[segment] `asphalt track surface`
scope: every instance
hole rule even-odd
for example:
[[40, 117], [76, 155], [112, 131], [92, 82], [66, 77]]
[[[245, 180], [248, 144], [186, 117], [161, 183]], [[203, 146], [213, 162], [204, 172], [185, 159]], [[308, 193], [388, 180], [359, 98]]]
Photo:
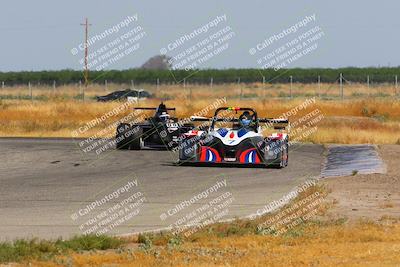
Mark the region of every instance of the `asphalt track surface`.
[[[97, 229], [108, 229], [107, 234], [122, 234], [163, 228], [189, 217], [190, 213], [222, 195], [230, 197], [231, 203], [214, 202], [221, 204], [220, 215], [221, 219], [247, 216], [253, 214], [272, 201], [280, 199], [309, 178], [320, 175], [324, 149], [321, 145], [305, 144], [297, 144], [290, 147], [289, 166], [283, 169], [257, 168], [229, 168], [178, 166], [172, 164], [177, 157], [172, 152], [147, 150], [139, 151], [120, 151], [111, 149], [99, 155], [92, 153], [83, 153], [76, 143], [80, 140], [61, 139], [0, 138], [0, 240], [8, 240], [33, 237], [46, 238], [68, 237], [75, 234], [80, 234], [99, 223], [101, 219], [109, 218], [120, 210], [111, 208], [139, 191], [144, 204], [125, 209], [126, 220], [120, 220], [109, 229], [104, 220]], [[136, 179], [138, 185], [130, 188], [128, 192], [119, 192], [118, 198], [111, 199], [97, 206], [85, 214], [87, 206], [95, 201], [99, 201]], [[197, 198], [193, 203], [174, 213], [176, 205], [186, 200], [191, 200], [202, 192], [225, 181], [227, 186], [221, 186], [201, 199]], [[131, 198], [131, 204], [140, 198]], [[162, 220], [162, 214], [166, 214]]]

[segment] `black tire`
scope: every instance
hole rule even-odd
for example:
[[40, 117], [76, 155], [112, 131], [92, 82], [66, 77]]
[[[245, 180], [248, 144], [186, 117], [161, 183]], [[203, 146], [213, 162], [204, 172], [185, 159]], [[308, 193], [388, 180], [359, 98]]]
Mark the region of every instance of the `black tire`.
[[283, 149], [283, 145], [280, 150], [282, 150], [279, 153], [277, 158], [278, 158], [281, 160], [275, 164], [276, 167], [280, 169], [283, 168], [284, 168], [284, 159], [283, 155], [284, 155]]
[[125, 135], [130, 129], [131, 128], [129, 124], [125, 123], [121, 123], [117, 126], [116, 137], [116, 148], [122, 150], [124, 150], [129, 148], [129, 138], [125, 137]]
[[168, 149], [172, 149], [172, 147], [169, 147], [169, 144], [173, 143], [172, 142], [171, 134], [168, 131], [167, 127], [165, 123], [160, 122], [156, 124], [156, 130], [158, 133], [159, 137], [161, 141], [161, 144], [165, 145], [165, 148]]
[[129, 145], [129, 150], [140, 150], [142, 149], [143, 135], [143, 129], [139, 126], [133, 126], [131, 129], [131, 133]]
[[286, 150], [286, 156], [285, 167], [289, 166], [288, 165], [289, 157], [289, 146], [287, 141], [285, 142]]
[[288, 166], [288, 160], [289, 156], [288, 147], [288, 143], [286, 139], [281, 146], [281, 151], [279, 155], [280, 159], [281, 159], [278, 166], [276, 167], [280, 168], [283, 168]]
[[288, 144], [287, 140], [283, 140], [285, 141], [278, 141], [280, 142], [279, 151], [276, 158], [271, 165], [273, 167], [281, 169], [282, 168], [286, 167], [288, 164]]
[[181, 141], [178, 146], [179, 150], [179, 161], [182, 162], [186, 162], [197, 161], [198, 144], [193, 142], [191, 139], [187, 139], [182, 141]]

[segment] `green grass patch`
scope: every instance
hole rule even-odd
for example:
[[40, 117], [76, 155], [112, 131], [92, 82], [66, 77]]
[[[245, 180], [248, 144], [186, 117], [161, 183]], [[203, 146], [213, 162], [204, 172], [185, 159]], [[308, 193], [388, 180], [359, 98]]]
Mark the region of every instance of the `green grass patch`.
[[32, 259], [43, 260], [48, 260], [55, 256], [71, 252], [77, 252], [95, 250], [103, 250], [119, 248], [123, 245], [124, 241], [118, 238], [102, 235], [103, 236], [90, 235], [76, 236], [70, 239], [66, 240], [59, 239], [54, 241], [41, 240], [37, 239], [25, 240], [18, 240], [11, 242], [0, 242], [0, 263], [15, 262]]

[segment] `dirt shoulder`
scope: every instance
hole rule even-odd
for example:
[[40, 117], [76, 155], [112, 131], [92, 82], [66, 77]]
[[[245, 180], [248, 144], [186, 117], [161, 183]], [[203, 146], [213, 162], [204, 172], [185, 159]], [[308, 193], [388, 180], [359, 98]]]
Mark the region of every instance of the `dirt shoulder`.
[[329, 216], [338, 217], [345, 217], [352, 221], [363, 219], [378, 220], [385, 216], [400, 218], [400, 145], [380, 145], [378, 152], [383, 159], [387, 166], [387, 174], [378, 174], [360, 175], [332, 178], [326, 178], [323, 182], [331, 191], [328, 197], [336, 203], [329, 212]]

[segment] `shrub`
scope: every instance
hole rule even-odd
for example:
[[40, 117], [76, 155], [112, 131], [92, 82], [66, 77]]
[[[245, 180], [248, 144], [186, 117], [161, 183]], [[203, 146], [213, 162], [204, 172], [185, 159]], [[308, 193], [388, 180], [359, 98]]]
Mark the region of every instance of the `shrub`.
[[76, 236], [68, 240], [59, 239], [55, 241], [50, 241], [34, 239], [28, 240], [23, 239], [12, 242], [4, 242], [0, 243], [0, 263], [11, 262], [17, 262], [29, 259], [47, 259], [65, 252], [72, 251], [102, 250], [118, 248], [124, 243], [122, 240], [117, 238], [103, 235], [99, 236], [93, 235], [86, 235], [84, 236]]

